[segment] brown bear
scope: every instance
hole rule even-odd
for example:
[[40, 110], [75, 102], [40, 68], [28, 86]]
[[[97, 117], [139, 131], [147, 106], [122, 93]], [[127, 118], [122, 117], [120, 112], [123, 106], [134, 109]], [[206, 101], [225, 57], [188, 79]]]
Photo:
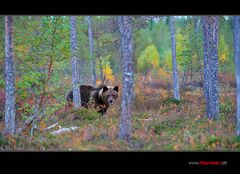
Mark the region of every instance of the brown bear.
[[[104, 114], [106, 113], [110, 105], [112, 105], [114, 102], [118, 97], [118, 92], [119, 88], [118, 86], [112, 87], [114, 86], [107, 86], [103, 84], [98, 87], [95, 87], [86, 85], [82, 85], [80, 86], [81, 102], [81, 106], [88, 108], [92, 106], [96, 109], [98, 113]], [[72, 102], [73, 102], [73, 92], [72, 90], [67, 94], [66, 99], [68, 103], [68, 104]]]

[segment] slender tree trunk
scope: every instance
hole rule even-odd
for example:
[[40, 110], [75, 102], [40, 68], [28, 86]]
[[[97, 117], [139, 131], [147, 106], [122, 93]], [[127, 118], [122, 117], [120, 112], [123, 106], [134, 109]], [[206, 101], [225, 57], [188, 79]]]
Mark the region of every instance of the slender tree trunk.
[[72, 72], [72, 79], [73, 97], [73, 101], [75, 109], [80, 107], [81, 105], [80, 90], [79, 85], [80, 87], [80, 60], [77, 56], [77, 39], [76, 22], [76, 18], [75, 16], [71, 16], [70, 19], [70, 28], [71, 46], [71, 52], [72, 60], [71, 58]]
[[[91, 78], [91, 72], [89, 72], [89, 67], [91, 66], [90, 63], [91, 63], [89, 59], [88, 61], [88, 59], [84, 58], [86, 54], [84, 51], [83, 47], [84, 49], [84, 46], [83, 45], [79, 45], [78, 49], [80, 49], [80, 54], [79, 52], [80, 58], [82, 55], [81, 62], [81, 72], [80, 70], [79, 74], [81, 78], [80, 79], [80, 83], [88, 83], [90, 78]], [[89, 75], [90, 73], [90, 77]]]
[[14, 135], [15, 133], [15, 116], [16, 112], [15, 103], [15, 82], [14, 65], [14, 61], [13, 42], [13, 17], [11, 16], [6, 16], [5, 19], [5, 74], [6, 92], [5, 111], [5, 133], [8, 134]]
[[193, 64], [191, 59], [190, 65], [191, 71], [190, 72], [190, 76], [191, 84], [190, 82], [191, 86], [190, 88], [192, 92], [193, 88], [193, 67], [192, 63]]
[[[199, 68], [199, 72], [202, 82], [203, 80], [201, 70], [202, 70], [201, 65], [201, 59], [199, 55], [198, 40], [197, 42], [198, 27], [199, 18], [200, 17], [196, 16], [194, 18], [194, 37], [193, 35], [194, 39], [194, 44], [197, 57], [197, 59], [199, 66], [198, 64]], [[198, 75], [197, 77], [199, 77]], [[198, 78], [197, 79], [198, 81]]]
[[237, 111], [236, 115], [237, 119], [237, 136], [240, 136], [240, 16], [233, 16], [233, 31], [234, 37], [233, 35], [234, 41], [234, 55], [236, 71], [236, 88], [237, 106]]
[[188, 76], [188, 69], [187, 69], [185, 70], [184, 71], [184, 72], [182, 80], [182, 90], [183, 92], [186, 88]]
[[219, 104], [218, 83], [218, 17], [214, 16], [204, 16], [203, 19], [203, 30], [204, 36], [203, 34], [204, 52], [204, 92], [206, 103], [206, 111], [208, 118], [218, 118], [219, 114]]
[[171, 36], [172, 50], [172, 62], [173, 78], [174, 95], [174, 97], [175, 99], [180, 100], [179, 87], [178, 76], [178, 72], [176, 56], [176, 47], [175, 30], [175, 24], [174, 17], [171, 16], [170, 19], [170, 32]]
[[122, 92], [121, 113], [120, 119], [119, 130], [119, 138], [125, 140], [129, 142], [131, 138], [131, 116], [133, 97], [133, 87], [134, 75], [133, 54], [133, 45], [132, 30], [131, 17], [127, 16], [120, 16], [119, 19], [119, 25], [121, 34], [122, 58], [122, 79], [123, 83]]
[[124, 40], [122, 36], [123, 31], [123, 27], [124, 27], [122, 22], [121, 17], [118, 18], [119, 26], [119, 30], [120, 38], [119, 51], [120, 55], [121, 65], [123, 65], [123, 50], [124, 44], [123, 46]]
[[90, 53], [91, 64], [92, 70], [92, 83], [94, 87], [96, 84], [96, 64], [94, 54], [94, 43], [92, 31], [92, 17], [90, 16], [87, 17], [88, 25], [88, 33], [89, 37]]
[[100, 72], [100, 76], [102, 82], [103, 79], [103, 69], [102, 60], [101, 56], [99, 42], [98, 37], [98, 35], [96, 40], [97, 42], [97, 56], [99, 60]]
[[[201, 56], [200, 56], [199, 56], [200, 68], [200, 76], [203, 83], [204, 81], [204, 61], [202, 62]], [[200, 17], [199, 22], [199, 26], [203, 26], [203, 17]], [[199, 54], [200, 55], [202, 54], [203, 56], [202, 52], [203, 52], [201, 47], [199, 47]], [[202, 37], [203, 39], [203, 32], [201, 32]]]

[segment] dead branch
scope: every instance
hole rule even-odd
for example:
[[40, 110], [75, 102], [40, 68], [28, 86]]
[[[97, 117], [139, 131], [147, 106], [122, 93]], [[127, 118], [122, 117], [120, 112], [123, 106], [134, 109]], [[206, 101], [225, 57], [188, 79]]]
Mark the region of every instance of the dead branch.
[[[25, 122], [22, 127], [17, 130], [17, 134], [19, 134], [23, 132], [25, 130], [34, 122], [40, 121], [44, 116], [39, 116], [35, 114], [34, 115], [28, 118]], [[36, 126], [34, 126], [34, 129], [36, 129]]]
[[147, 119], [138, 119], [136, 120], [143, 121], [149, 121], [153, 120], [153, 118], [149, 118]]
[[57, 135], [68, 132], [77, 130], [79, 128], [77, 127], [71, 127], [67, 128], [62, 128], [56, 131], [51, 132], [52, 135]]
[[33, 121], [37, 118], [36, 115], [32, 115], [34, 116], [28, 118], [25, 122], [22, 127], [18, 129], [17, 134], [18, 134], [25, 130]]
[[59, 124], [57, 123], [54, 124], [44, 129], [44, 131], [49, 130], [53, 128]]

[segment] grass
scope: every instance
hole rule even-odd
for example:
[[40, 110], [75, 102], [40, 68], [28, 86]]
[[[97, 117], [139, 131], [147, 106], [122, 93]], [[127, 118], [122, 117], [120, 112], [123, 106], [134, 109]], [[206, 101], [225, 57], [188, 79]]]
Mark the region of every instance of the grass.
[[[106, 116], [99, 115], [94, 109], [69, 110], [45, 118], [38, 126], [43, 128], [35, 131], [34, 136], [26, 135], [22, 135], [6, 138], [0, 137], [0, 150], [75, 150], [98, 151], [107, 151], [138, 150], [147, 151], [151, 150], [158, 151], [220, 151], [240, 151], [240, 138], [236, 137], [235, 132], [235, 124], [236, 122], [234, 114], [236, 109], [236, 105], [234, 101], [234, 96], [229, 93], [221, 93], [220, 98], [220, 119], [212, 120], [207, 119], [205, 115], [205, 110], [204, 97], [201, 90], [188, 91], [181, 94], [181, 102], [170, 97], [172, 95], [169, 91], [162, 89], [156, 89], [149, 87], [145, 88], [140, 84], [136, 84], [134, 104], [132, 114], [132, 141], [128, 143], [118, 139], [118, 129], [120, 110], [120, 98], [109, 110]], [[50, 132], [58, 129], [58, 126], [50, 131], [43, 131], [44, 128], [57, 122], [63, 127], [79, 126], [78, 130], [55, 136], [51, 135]]]

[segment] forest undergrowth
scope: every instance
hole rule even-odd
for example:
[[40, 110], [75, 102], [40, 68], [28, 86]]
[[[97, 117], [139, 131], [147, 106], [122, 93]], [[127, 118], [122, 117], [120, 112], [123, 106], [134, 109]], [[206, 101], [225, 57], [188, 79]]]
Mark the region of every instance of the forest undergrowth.
[[[235, 89], [230, 85], [220, 85], [220, 118], [215, 120], [210, 120], [206, 118], [205, 111], [204, 95], [201, 87], [195, 87], [181, 92], [181, 100], [179, 101], [172, 98], [172, 90], [163, 81], [155, 79], [147, 83], [142, 82], [138, 76], [135, 85], [134, 99], [132, 115], [132, 138], [130, 142], [126, 142], [118, 139], [118, 132], [119, 118], [121, 110], [121, 92], [119, 98], [114, 105], [110, 108], [105, 116], [100, 115], [93, 109], [86, 109], [82, 108], [78, 110], [70, 108], [65, 108], [64, 104], [59, 104], [60, 107], [46, 116], [37, 124], [37, 128], [31, 136], [31, 128], [21, 134], [10, 137], [4, 137], [0, 133], [0, 150], [15, 150], [19, 151], [26, 150], [34, 151], [38, 150], [63, 151], [75, 150], [86, 151], [160, 151], [240, 151], [240, 139], [236, 137], [235, 128], [236, 119], [235, 116], [236, 105], [235, 96]], [[76, 130], [57, 135], [50, 134], [59, 128], [77, 127]], [[57, 123], [57, 126], [46, 131], [46, 128]], [[2, 133], [3, 127], [3, 122], [1, 122], [0, 128]]]

